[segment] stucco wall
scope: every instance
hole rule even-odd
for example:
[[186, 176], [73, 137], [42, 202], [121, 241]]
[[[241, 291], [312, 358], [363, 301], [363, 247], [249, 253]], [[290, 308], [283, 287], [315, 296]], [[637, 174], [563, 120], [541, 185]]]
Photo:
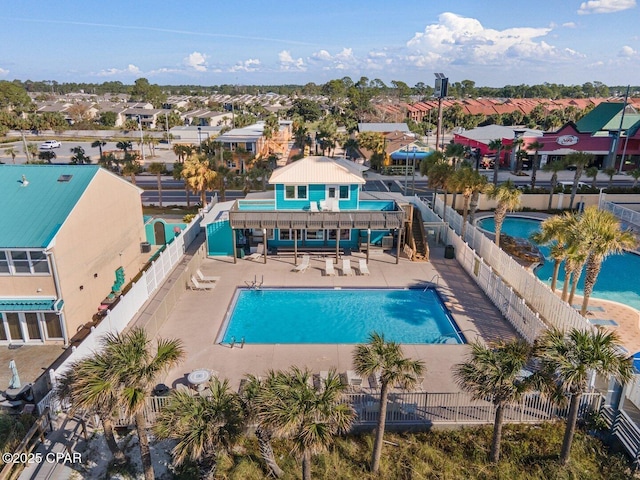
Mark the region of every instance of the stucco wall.
[[22, 296], [37, 297], [44, 296], [55, 297], [56, 293], [52, 275], [27, 275], [23, 276], [17, 275], [2, 275], [0, 278], [0, 294], [4, 297]]
[[110, 292], [115, 279], [115, 270], [120, 266], [124, 267], [126, 282], [132, 279], [149, 258], [149, 253], [140, 254], [140, 243], [146, 240], [139, 192], [137, 188], [113, 174], [101, 169], [96, 175], [58, 233], [53, 253], [57, 264], [59, 279], [65, 304], [64, 310], [69, 335], [73, 335], [79, 326], [89, 321], [96, 312], [99, 304]]

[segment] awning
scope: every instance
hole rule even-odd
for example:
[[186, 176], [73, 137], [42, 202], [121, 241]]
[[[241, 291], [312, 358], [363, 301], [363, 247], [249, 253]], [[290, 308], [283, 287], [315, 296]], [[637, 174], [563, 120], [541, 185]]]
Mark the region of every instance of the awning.
[[0, 298], [0, 311], [8, 312], [29, 311], [50, 311], [59, 312], [62, 308], [64, 302], [62, 299], [46, 298], [30, 298]]
[[391, 159], [396, 160], [411, 160], [414, 158], [417, 160], [421, 160], [426, 158], [431, 155], [434, 151], [427, 152], [423, 152], [419, 151], [415, 152], [409, 151], [410, 152], [402, 151], [397, 151], [390, 155]]

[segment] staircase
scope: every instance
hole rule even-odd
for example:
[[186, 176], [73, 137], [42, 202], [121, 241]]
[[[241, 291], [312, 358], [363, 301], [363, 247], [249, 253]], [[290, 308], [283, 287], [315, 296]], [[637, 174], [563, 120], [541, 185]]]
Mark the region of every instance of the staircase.
[[414, 253], [412, 257], [412, 261], [429, 261], [429, 250], [424, 231], [423, 221], [420, 210], [417, 208], [413, 208], [412, 227], [408, 241], [409, 241]]

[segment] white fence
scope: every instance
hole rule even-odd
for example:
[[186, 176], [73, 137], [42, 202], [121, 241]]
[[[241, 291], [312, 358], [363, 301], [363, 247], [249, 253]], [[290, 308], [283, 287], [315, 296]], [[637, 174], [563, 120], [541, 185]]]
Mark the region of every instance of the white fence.
[[[541, 316], [547, 324], [562, 330], [579, 329], [589, 329], [594, 328], [578, 312], [552, 292], [546, 285], [507, 254], [475, 226], [467, 224], [464, 241], [457, 235], [449, 235], [449, 240], [456, 248], [456, 258], [473, 277], [502, 312], [512, 323], [517, 330], [529, 341], [534, 340], [529, 335], [539, 333], [545, 326], [539, 322]], [[454, 231], [460, 235], [462, 224], [462, 216], [447, 206], [446, 220]], [[442, 216], [444, 205], [441, 199], [436, 199], [436, 212]], [[508, 286], [507, 290], [490, 277], [497, 274]]]
[[[91, 329], [91, 333], [76, 347], [71, 347], [71, 352], [57, 368], [48, 372], [52, 387], [56, 386], [56, 379], [69, 368], [71, 364], [99, 350], [101, 340], [107, 333], [120, 333], [126, 328], [141, 308], [151, 297], [180, 260], [188, 247], [200, 232], [202, 215], [197, 215], [179, 236], [163, 250], [126, 293], [120, 297], [118, 302], [99, 324]], [[38, 403], [38, 413], [42, 413], [46, 407], [52, 407], [52, 412], [58, 410], [51, 404], [56, 401], [54, 397], [54, 388]]]
[[638, 212], [622, 206], [618, 204], [606, 201], [602, 201], [600, 204], [600, 208], [604, 210], [608, 210], [617, 216], [618, 218], [634, 227], [634, 229], [640, 229], [640, 212]]

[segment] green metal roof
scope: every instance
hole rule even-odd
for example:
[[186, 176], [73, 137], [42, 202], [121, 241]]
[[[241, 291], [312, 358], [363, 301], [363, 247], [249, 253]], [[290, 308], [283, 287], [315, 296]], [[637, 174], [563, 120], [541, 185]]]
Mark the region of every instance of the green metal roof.
[[[604, 129], [602, 128], [613, 119], [617, 114], [621, 112], [624, 106], [623, 102], [608, 103], [610, 102], [603, 102], [597, 106], [586, 115], [576, 122], [576, 127], [579, 132], [584, 133], [594, 133]], [[618, 124], [617, 129], [619, 125], [619, 119]]]
[[63, 301], [61, 300], [56, 301], [55, 299], [16, 299], [13, 298], [9, 299], [0, 299], [0, 311], [8, 312], [27, 311], [60, 311], [63, 305]]
[[0, 248], [45, 248], [54, 237], [100, 168], [96, 165], [0, 165]]

